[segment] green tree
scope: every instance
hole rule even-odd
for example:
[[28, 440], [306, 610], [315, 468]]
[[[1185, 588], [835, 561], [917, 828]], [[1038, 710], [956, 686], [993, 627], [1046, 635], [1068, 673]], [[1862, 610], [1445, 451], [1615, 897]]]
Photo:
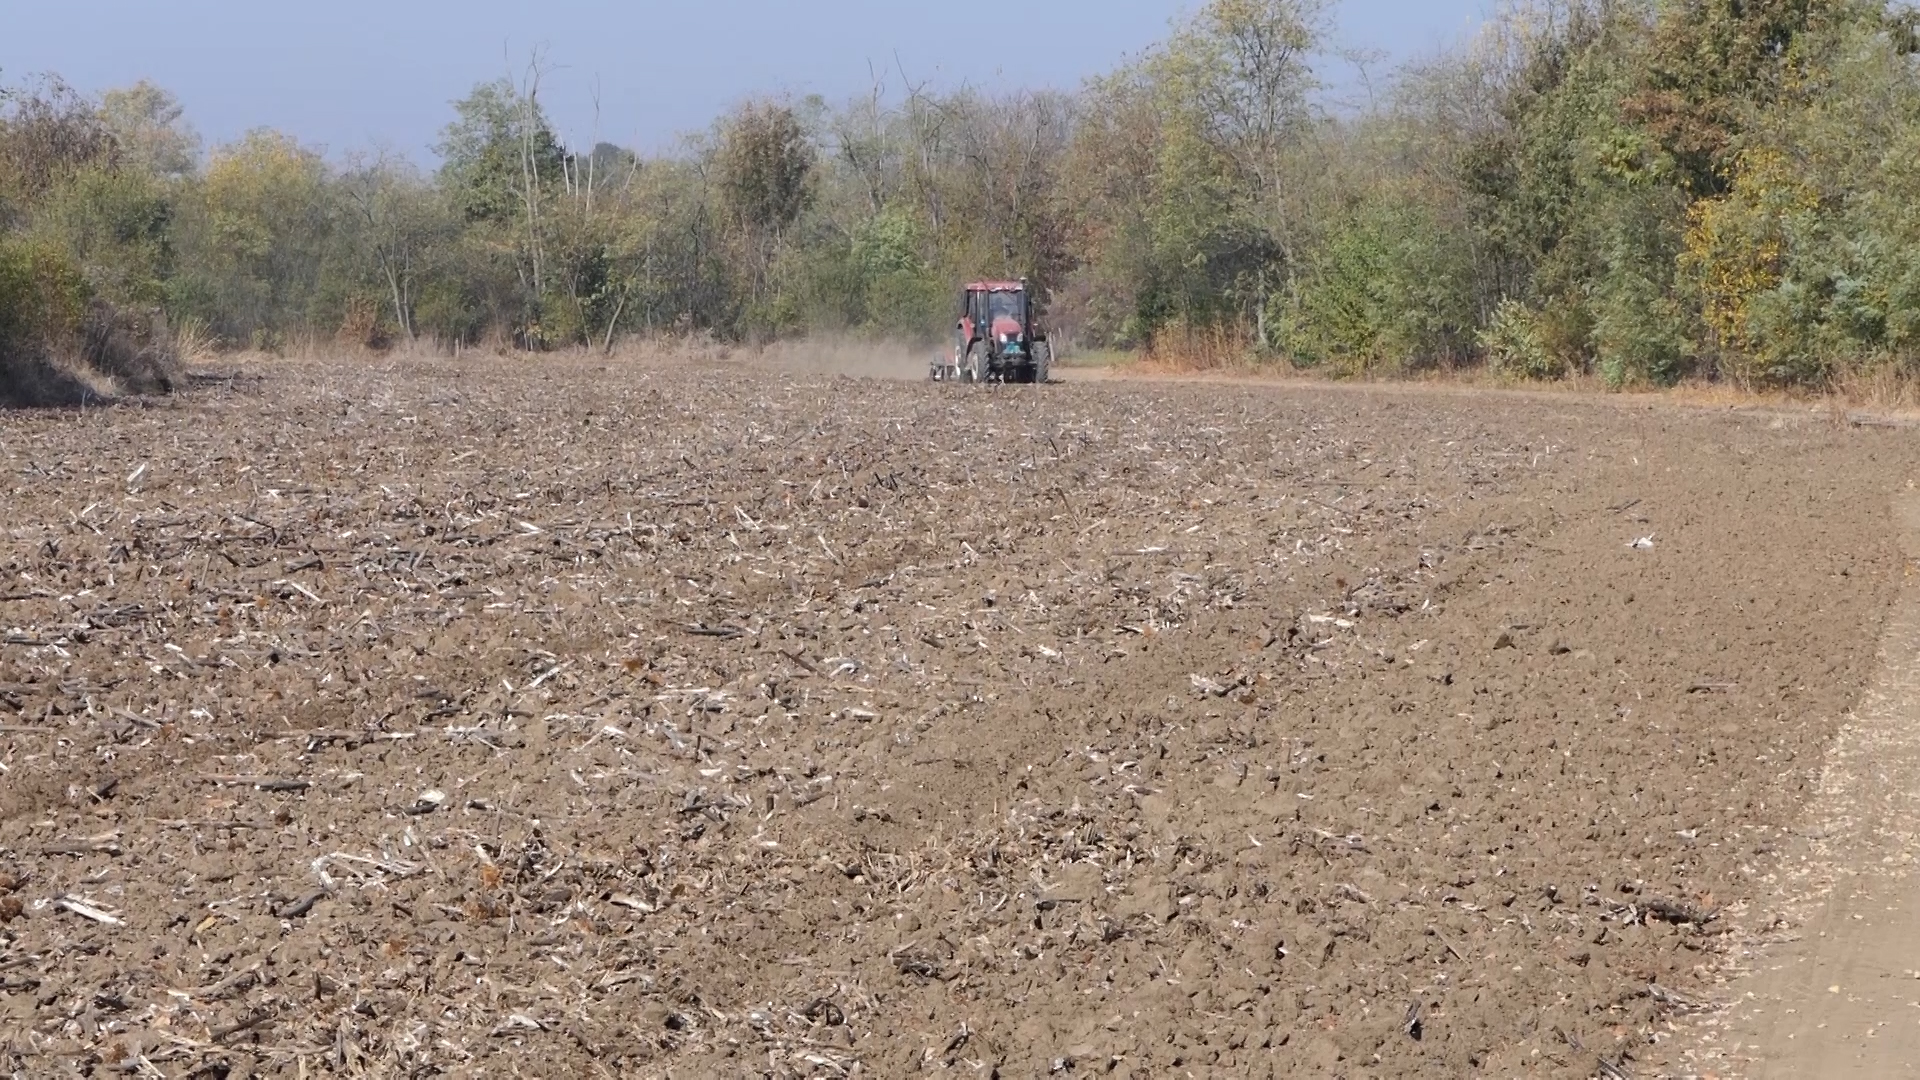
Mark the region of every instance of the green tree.
[[312, 325], [315, 302], [339, 208], [321, 155], [280, 132], [258, 128], [236, 143], [215, 149], [194, 198], [184, 203], [179, 255], [190, 271], [173, 289], [175, 308], [185, 315], [203, 317], [227, 339], [276, 348], [293, 332]]
[[1191, 115], [1199, 119], [1210, 142], [1230, 157], [1240, 174], [1253, 184], [1255, 197], [1263, 201], [1275, 195], [1282, 175], [1282, 161], [1310, 131], [1315, 114], [1311, 95], [1321, 86], [1310, 63], [1328, 34], [1330, 0], [1211, 0], [1189, 24], [1176, 33], [1160, 63]]
[[173, 94], [144, 79], [130, 87], [107, 91], [102, 97], [99, 109], [101, 121], [114, 138], [121, 163], [126, 167], [169, 179], [183, 179], [193, 174], [199, 161], [200, 139], [184, 121], [184, 109]]
[[742, 105], [719, 125], [712, 163], [722, 207], [735, 232], [744, 265], [749, 305], [747, 318], [755, 333], [775, 333], [793, 326], [798, 315], [772, 291], [772, 273], [785, 248], [787, 234], [809, 204], [817, 150], [792, 107], [764, 101]]
[[56, 240], [80, 268], [94, 294], [121, 304], [153, 308], [164, 305], [168, 296], [167, 283], [175, 270], [173, 195], [160, 178], [144, 170], [85, 168], [50, 196], [38, 217], [35, 232]]
[[418, 335], [416, 312], [425, 282], [443, 269], [457, 232], [457, 221], [441, 196], [405, 160], [382, 154], [366, 159], [355, 159], [335, 182], [344, 204], [343, 235], [349, 238], [348, 260], [364, 263], [363, 278], [371, 278], [374, 289], [390, 309], [395, 327], [410, 342]]
[[32, 89], [19, 89], [0, 94], [0, 227], [20, 227], [34, 208], [82, 169], [113, 166], [116, 155], [115, 140], [93, 105], [55, 77], [45, 77]]
[[456, 118], [444, 129], [434, 151], [443, 159], [439, 177], [451, 203], [468, 222], [524, 226], [530, 214], [537, 216], [537, 206], [544, 194], [563, 183], [565, 154], [534, 93], [523, 93], [508, 79], [478, 85], [468, 96], [454, 103]]
[[1673, 159], [1683, 188], [1697, 197], [1726, 191], [1743, 132], [1751, 120], [1777, 99], [1791, 81], [1797, 42], [1803, 35], [1861, 15], [1868, 8], [1855, 0], [1670, 0], [1662, 6], [1632, 93], [1626, 100], [1628, 118], [1647, 130]]
[[849, 260], [857, 275], [851, 290], [858, 296], [860, 326], [878, 335], [917, 341], [932, 340], [944, 324], [948, 304], [947, 289], [922, 254], [925, 247], [915, 216], [898, 209], [888, 209], [863, 225], [852, 239]]
[[810, 198], [808, 185], [817, 157], [816, 150], [791, 106], [761, 102], [744, 105], [722, 124], [714, 157], [720, 188], [727, 210], [744, 232], [777, 236], [796, 221]]
[[1356, 197], [1349, 211], [1308, 249], [1286, 295], [1275, 299], [1275, 346], [1294, 363], [1325, 366], [1341, 375], [1383, 370], [1391, 372], [1465, 360], [1474, 344], [1476, 322], [1472, 299], [1472, 268], [1468, 250], [1442, 225], [1435, 210], [1417, 197], [1419, 192], [1384, 188]]

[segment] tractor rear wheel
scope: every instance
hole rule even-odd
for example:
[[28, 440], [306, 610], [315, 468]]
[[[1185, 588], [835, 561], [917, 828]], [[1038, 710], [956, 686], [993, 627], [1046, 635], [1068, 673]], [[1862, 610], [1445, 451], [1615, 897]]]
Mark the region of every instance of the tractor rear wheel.
[[1031, 381], [1036, 384], [1045, 384], [1049, 381], [1052, 353], [1050, 342], [1042, 341], [1035, 343], [1031, 371]]

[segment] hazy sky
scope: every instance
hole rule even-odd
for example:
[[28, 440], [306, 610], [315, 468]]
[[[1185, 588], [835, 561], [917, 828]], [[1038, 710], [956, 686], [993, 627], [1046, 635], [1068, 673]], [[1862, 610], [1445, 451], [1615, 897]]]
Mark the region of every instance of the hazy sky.
[[[945, 87], [1070, 87], [1164, 38], [1171, 18], [1194, 9], [1197, 0], [1004, 0], [969, 3], [905, 3], [900, 0], [639, 0], [322, 0], [0, 0], [0, 81], [51, 70], [89, 94], [146, 77], [176, 92], [190, 120], [211, 144], [232, 139], [252, 126], [273, 126], [336, 153], [381, 144], [425, 161], [453, 100], [477, 83], [525, 65], [530, 48], [541, 45], [554, 66], [542, 98], [568, 141], [582, 143], [594, 136], [593, 83], [600, 85], [599, 137], [647, 149], [661, 149], [747, 95], [766, 92], [819, 93], [836, 100], [866, 91], [870, 65], [887, 74], [899, 61], [910, 77]], [[1472, 32], [1489, 0], [1343, 0], [1337, 3], [1340, 45], [1381, 50], [1394, 62], [1432, 53]]]

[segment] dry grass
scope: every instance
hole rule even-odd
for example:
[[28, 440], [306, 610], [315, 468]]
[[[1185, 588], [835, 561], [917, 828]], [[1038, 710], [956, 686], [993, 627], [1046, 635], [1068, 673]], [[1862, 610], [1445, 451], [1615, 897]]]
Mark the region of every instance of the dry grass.
[[1890, 413], [1911, 413], [1920, 410], [1920, 381], [1912, 373], [1895, 370], [1884, 366], [1869, 372], [1850, 372], [1839, 375], [1831, 383], [1831, 394], [1852, 406]]
[[1284, 382], [1348, 385], [1414, 385], [1475, 390], [1495, 389], [1532, 394], [1621, 397], [1652, 400], [1695, 408], [1766, 409], [1799, 412], [1824, 412], [1834, 423], [1870, 424], [1920, 422], [1920, 377], [1886, 367], [1837, 373], [1822, 390], [1771, 388], [1693, 377], [1672, 386], [1612, 387], [1594, 373], [1576, 373], [1555, 381], [1528, 381], [1501, 377], [1480, 366], [1422, 368], [1415, 370], [1345, 370], [1331, 367], [1301, 368], [1283, 360], [1260, 358], [1243, 335], [1225, 331], [1198, 331], [1182, 328], [1159, 335], [1149, 348], [1133, 353], [1105, 354], [1098, 366], [1146, 378], [1194, 377], [1263, 383]]
[[220, 342], [205, 319], [189, 318], [181, 321], [173, 332], [175, 351], [182, 363], [189, 365], [214, 361], [220, 354]]
[[1158, 370], [1216, 372], [1262, 369], [1271, 365], [1262, 364], [1246, 331], [1236, 327], [1196, 327], [1180, 324], [1165, 328], [1155, 334], [1142, 354], [1142, 363]]

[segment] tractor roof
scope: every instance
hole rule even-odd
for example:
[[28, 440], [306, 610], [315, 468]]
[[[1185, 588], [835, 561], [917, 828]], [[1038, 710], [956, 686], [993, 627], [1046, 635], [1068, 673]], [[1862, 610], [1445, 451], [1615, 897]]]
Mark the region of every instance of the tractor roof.
[[985, 281], [968, 284], [965, 288], [967, 292], [1013, 292], [1024, 291], [1026, 287], [1022, 282], [1014, 281]]

